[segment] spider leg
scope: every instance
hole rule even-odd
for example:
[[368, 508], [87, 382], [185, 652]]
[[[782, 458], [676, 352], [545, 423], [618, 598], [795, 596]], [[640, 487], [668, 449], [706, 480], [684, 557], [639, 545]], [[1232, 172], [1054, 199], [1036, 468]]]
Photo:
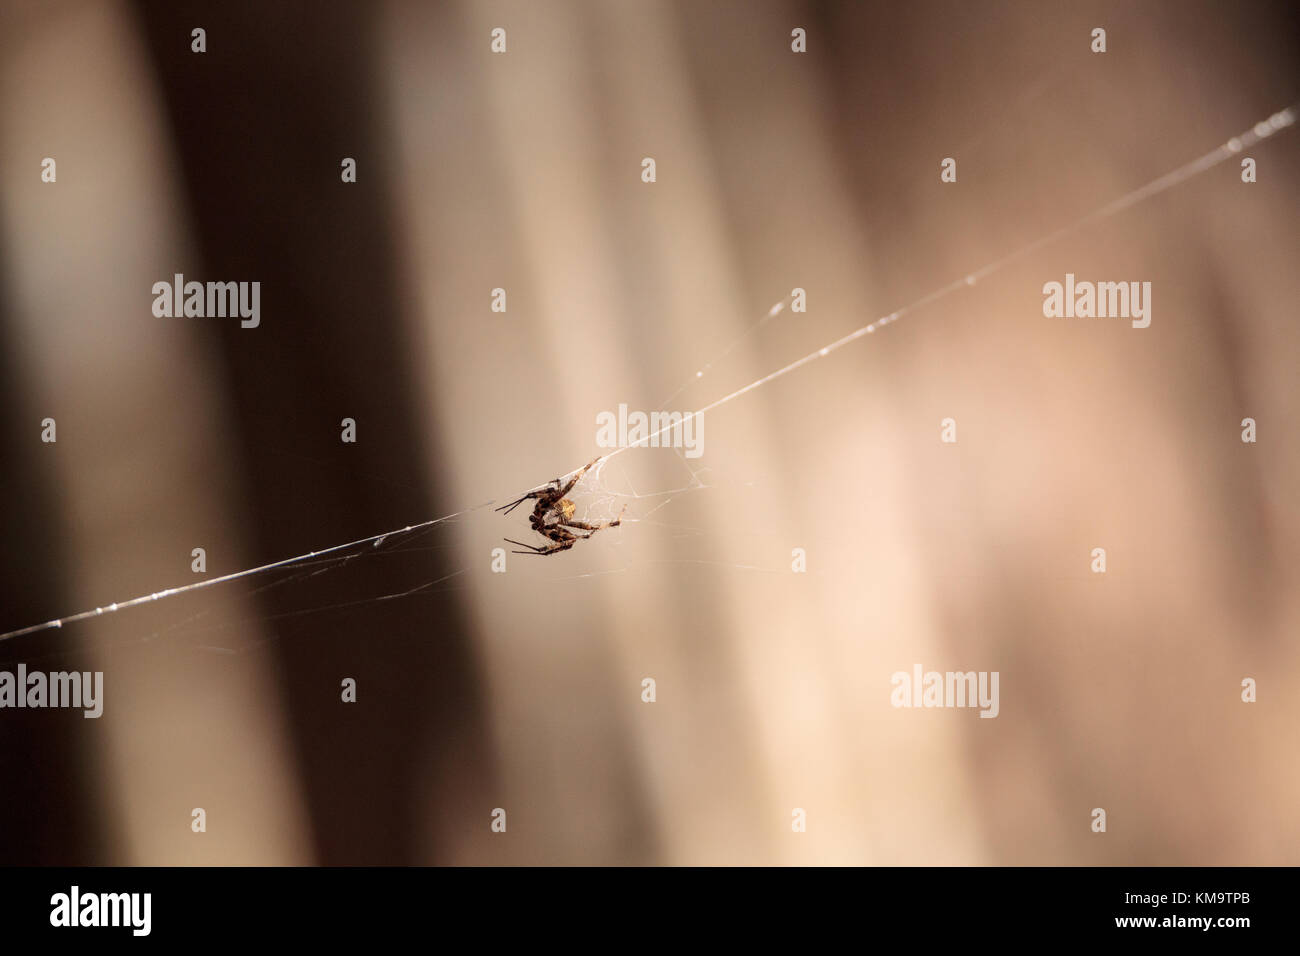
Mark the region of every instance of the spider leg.
[[[626, 504], [620, 512], [619, 517], [611, 521], [594, 524], [578, 521], [568, 521], [562, 523], [567, 527], [580, 529], [593, 533], [599, 530], [610, 527], [615, 527], [620, 525], [622, 516], [626, 509]], [[583, 536], [590, 537], [590, 534]]]
[[494, 510], [508, 515], [516, 508], [526, 500], [543, 498], [558, 500], [568, 494], [588, 470], [601, 460], [598, 456], [575, 473], [568, 483], [563, 483], [561, 478], [553, 479], [543, 488], [528, 492], [519, 498]]
[[[532, 554], [533, 553], [539, 552], [547, 549], [538, 546], [516, 541], [512, 539], [503, 539], [510, 543], [526, 548], [530, 549]], [[531, 553], [529, 552], [513, 552], [516, 553]]]
[[[577, 536], [573, 536], [565, 540], [561, 541], [548, 547], [541, 548], [530, 545], [522, 545], [531, 550], [525, 551], [512, 551], [512, 553], [528, 555], [547, 556], [571, 548], [577, 539]], [[511, 541], [511, 543], [522, 544], [519, 542]]]
[[[549, 501], [558, 500], [571, 488], [574, 482], [572, 482], [561, 490], [561, 479], [557, 478], [552, 480], [544, 486], [526, 493], [512, 502], [494, 509], [499, 512], [504, 512], [507, 516], [516, 508], [525, 501], [535, 499], [545, 499]], [[590, 465], [581, 470], [575, 478], [575, 482]]]
[[499, 507], [493, 510], [503, 512], [508, 515], [516, 508], [525, 501], [540, 496], [536, 493], [529, 493], [508, 504]]
[[[602, 456], [599, 456], [578, 470], [570, 481], [561, 488], [559, 492], [559, 497], [565, 497], [581, 479], [590, 468], [600, 461]], [[556, 479], [555, 483], [559, 485], [560, 479]]]

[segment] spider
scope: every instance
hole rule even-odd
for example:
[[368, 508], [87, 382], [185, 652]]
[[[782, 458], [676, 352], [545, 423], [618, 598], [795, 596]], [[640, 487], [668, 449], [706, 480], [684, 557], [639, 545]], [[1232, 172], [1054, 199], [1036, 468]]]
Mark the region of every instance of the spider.
[[594, 524], [573, 520], [576, 505], [566, 497], [587, 471], [599, 461], [599, 456], [577, 471], [566, 484], [558, 477], [543, 488], [528, 493], [516, 500], [494, 510], [508, 514], [526, 500], [536, 499], [537, 503], [530, 518], [531, 528], [554, 543], [548, 546], [540, 547], [509, 539], [503, 539], [529, 550], [511, 552], [518, 554], [551, 555], [571, 548], [577, 540], [589, 538], [598, 530], [620, 525], [622, 515], [611, 521]]

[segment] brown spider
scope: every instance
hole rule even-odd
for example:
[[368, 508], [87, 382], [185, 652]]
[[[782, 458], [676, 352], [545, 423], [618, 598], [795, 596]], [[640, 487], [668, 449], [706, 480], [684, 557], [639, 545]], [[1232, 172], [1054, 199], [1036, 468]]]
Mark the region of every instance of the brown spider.
[[[566, 497], [587, 471], [599, 461], [599, 456], [577, 471], [566, 484], [557, 478], [541, 489], [529, 492], [520, 498], [495, 510], [508, 514], [526, 500], [536, 499], [537, 503], [530, 517], [530, 524], [533, 529], [554, 543], [543, 548], [509, 539], [504, 540], [530, 550], [511, 552], [521, 554], [550, 555], [571, 548], [577, 540], [589, 538], [598, 530], [621, 525], [622, 510], [614, 521], [592, 524], [573, 520], [576, 505]], [[577, 529], [581, 534], [568, 529]]]

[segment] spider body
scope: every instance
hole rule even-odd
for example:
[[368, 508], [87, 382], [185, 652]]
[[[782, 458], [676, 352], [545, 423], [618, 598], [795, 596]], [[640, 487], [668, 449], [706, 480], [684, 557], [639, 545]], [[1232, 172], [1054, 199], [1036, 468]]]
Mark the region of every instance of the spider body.
[[508, 539], [503, 540], [529, 550], [511, 552], [521, 554], [551, 555], [569, 549], [579, 540], [591, 537], [596, 531], [620, 525], [622, 513], [612, 521], [593, 524], [573, 520], [577, 506], [565, 496], [573, 489], [589, 469], [597, 463], [598, 457], [579, 470], [566, 484], [558, 477], [543, 488], [530, 492], [508, 504], [496, 509], [507, 515], [526, 500], [537, 500], [530, 518], [531, 528], [551, 542], [549, 546], [536, 546]]

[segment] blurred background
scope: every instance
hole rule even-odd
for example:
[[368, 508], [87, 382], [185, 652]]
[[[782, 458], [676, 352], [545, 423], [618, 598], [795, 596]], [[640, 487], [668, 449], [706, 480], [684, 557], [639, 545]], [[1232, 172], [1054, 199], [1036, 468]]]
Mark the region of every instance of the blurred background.
[[[1297, 9], [1293, 3], [298, 2], [273, 4], [0, 0], [0, 632], [193, 581], [191, 549], [206, 548], [208, 575], [225, 574], [448, 514], [455, 519], [341, 562], [313, 562], [0, 644], [0, 665], [105, 672], [105, 716], [30, 710], [0, 712], [0, 862], [77, 864], [1293, 864], [1300, 861], [1298, 498], [1297, 133], [1290, 129], [1253, 147], [1259, 182], [1243, 185], [1236, 160], [1080, 231], [874, 335], [706, 414], [701, 459], [662, 449], [629, 449], [574, 493], [593, 517], [629, 504], [625, 524], [548, 559], [514, 555], [494, 574], [492, 551], [528, 527], [489, 508], [592, 458], [598, 412], [631, 409], [695, 409], [1197, 158], [1297, 99]], [[1152, 282], [1152, 323], [1043, 318], [1041, 288], [1065, 276]], [[1000, 672], [1000, 715], [890, 707], [892, 673], [925, 670]], [[261, 281], [261, 323], [153, 316], [151, 286], [177, 273], [198, 281]], [[796, 287], [807, 290], [808, 312], [779, 314], [697, 379], [694, 375]], [[958, 183], [939, 183], [942, 158], [957, 159]], [[1089, 52], [1093, 27], [1107, 29], [1107, 53]], [[1258, 703], [1240, 702], [1243, 678], [1258, 680]], [[1241, 443], [1242, 418], [1258, 421], [1258, 443]], [[357, 159], [357, 183], [340, 182], [342, 158]], [[190, 832], [192, 808], [206, 809], [207, 833]], [[357, 443], [340, 442], [342, 418], [357, 421]], [[790, 52], [794, 28], [807, 30], [807, 54]], [[1090, 831], [1094, 807], [1108, 811], [1107, 833]], [[40, 442], [45, 417], [57, 420], [57, 444]], [[1090, 572], [1095, 547], [1107, 549], [1107, 573]]]

